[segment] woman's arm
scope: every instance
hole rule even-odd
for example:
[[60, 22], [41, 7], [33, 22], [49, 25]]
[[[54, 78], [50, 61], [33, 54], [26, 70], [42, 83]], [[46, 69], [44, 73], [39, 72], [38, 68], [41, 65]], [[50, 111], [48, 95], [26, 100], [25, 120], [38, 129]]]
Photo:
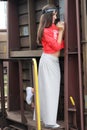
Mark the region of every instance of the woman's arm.
[[[57, 39], [54, 39], [54, 37], [52, 33], [53, 33], [48, 30], [48, 29], [44, 29], [43, 42], [45, 40], [45, 41], [50, 47], [53, 48], [55, 51], [57, 51], [64, 48], [64, 42], [61, 40], [62, 37], [61, 37], [61, 33], [60, 33], [60, 38], [58, 38], [59, 42], [61, 42], [61, 43], [58, 43]], [[58, 34], [59, 35], [59, 34]], [[59, 37], [59, 36], [58, 37]]]
[[63, 39], [64, 29], [64, 22], [57, 22], [59, 23], [55, 26], [57, 26], [59, 30], [58, 40], [57, 38], [58, 44], [61, 44]]

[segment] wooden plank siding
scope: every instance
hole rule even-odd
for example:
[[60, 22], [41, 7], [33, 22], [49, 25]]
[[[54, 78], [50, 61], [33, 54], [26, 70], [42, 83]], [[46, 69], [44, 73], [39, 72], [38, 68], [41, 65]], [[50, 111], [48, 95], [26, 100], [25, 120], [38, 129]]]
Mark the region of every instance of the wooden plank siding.
[[7, 45], [8, 47], [7, 42], [7, 30], [0, 30], [0, 59], [7, 58]]
[[29, 27], [28, 16], [28, 8], [27, 1], [23, 1], [21, 4], [19, 0], [18, 6], [18, 10], [19, 22], [20, 36], [20, 49], [24, 49], [22, 48], [26, 49], [25, 48], [28, 50], [30, 46], [29, 37], [29, 29], [28, 25]]
[[[8, 58], [7, 51], [9, 50], [7, 48], [8, 48], [8, 44], [7, 44], [7, 30], [4, 29], [0, 29], [0, 60]], [[7, 90], [8, 82], [7, 82], [7, 62], [5, 62], [3, 63], [3, 68], [1, 68], [1, 66], [0, 66], [0, 72], [2, 70], [3, 73], [3, 77], [0, 77], [2, 79], [3, 78], [4, 81], [4, 90], [5, 90], [5, 93], [4, 93], [5, 94], [5, 109], [7, 107], [7, 91], [6, 91]], [[3, 102], [1, 100], [2, 100], [2, 97], [1, 97], [1, 91], [2, 91], [2, 89], [0, 84], [0, 109], [2, 109], [1, 107], [2, 107], [1, 103]], [[3, 69], [3, 70], [2, 69]]]
[[[19, 0], [18, 2], [14, 0], [12, 0], [13, 2], [13, 3], [9, 0], [9, 3], [12, 3], [12, 5], [14, 9], [13, 13], [11, 12], [10, 14], [10, 12], [12, 9], [9, 4], [9, 21], [8, 20], [9, 26], [7, 27], [12, 29], [16, 28], [17, 28], [17, 32], [16, 29], [13, 32], [9, 29], [9, 33], [10, 37], [9, 42], [9, 55], [11, 58], [13, 53], [17, 55], [18, 54], [20, 53], [20, 55], [23, 54], [24, 51], [36, 50], [36, 53], [38, 53], [39, 56], [38, 49], [42, 50], [42, 46], [38, 46], [36, 41], [37, 31], [38, 26], [41, 14], [42, 7], [48, 3], [55, 4], [58, 8], [59, 2], [56, 0], [37, 0], [36, 2], [33, 0], [31, 1], [23, 0], [20, 2]], [[15, 14], [15, 18], [13, 19], [15, 19], [14, 21], [12, 21], [11, 20], [14, 14]], [[18, 53], [14, 53], [13, 51], [19, 51]], [[11, 28], [10, 25], [12, 23], [14, 26], [14, 27], [12, 26]], [[12, 42], [11, 39], [13, 38], [14, 40], [12, 40], [16, 42]], [[15, 24], [15, 20], [16, 20], [16, 26]], [[14, 35], [15, 35], [15, 39], [14, 39]], [[14, 3], [15, 1], [15, 5]], [[10, 24], [10, 20], [11, 22]], [[10, 34], [11, 32], [11, 36]]]

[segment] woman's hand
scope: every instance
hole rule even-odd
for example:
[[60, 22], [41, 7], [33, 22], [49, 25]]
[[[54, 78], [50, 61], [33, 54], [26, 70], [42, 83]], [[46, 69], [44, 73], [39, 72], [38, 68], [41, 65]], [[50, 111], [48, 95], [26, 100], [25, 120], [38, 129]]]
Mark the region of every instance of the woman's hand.
[[64, 33], [65, 25], [64, 27], [64, 22], [58, 22], [57, 25], [59, 34], [58, 35], [58, 43], [60, 43], [61, 45], [63, 38]]
[[59, 29], [59, 31], [64, 31], [64, 26], [65, 28], [64, 23], [65, 22], [61, 21], [56, 24], [56, 25]]

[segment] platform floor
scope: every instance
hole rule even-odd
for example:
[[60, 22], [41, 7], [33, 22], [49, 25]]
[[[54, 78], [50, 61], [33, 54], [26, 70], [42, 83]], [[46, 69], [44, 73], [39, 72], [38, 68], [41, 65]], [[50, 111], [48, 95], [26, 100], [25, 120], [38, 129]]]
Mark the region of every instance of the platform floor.
[[[24, 121], [25, 123], [24, 124], [29, 126], [33, 126], [31, 127], [36, 128], [36, 121], [33, 120], [33, 112], [25, 111], [24, 114]], [[8, 112], [7, 110], [7, 119], [9, 119], [13, 121], [15, 121], [21, 123], [22, 123], [21, 115], [20, 111], [12, 111]], [[58, 124], [60, 124], [60, 128], [57, 128], [57, 130], [64, 130], [65, 126], [64, 125], [64, 121], [58, 121]], [[46, 130], [48, 129], [46, 128], [45, 128], [43, 123], [41, 121], [41, 129]], [[50, 130], [50, 129], [49, 128], [49, 130]]]

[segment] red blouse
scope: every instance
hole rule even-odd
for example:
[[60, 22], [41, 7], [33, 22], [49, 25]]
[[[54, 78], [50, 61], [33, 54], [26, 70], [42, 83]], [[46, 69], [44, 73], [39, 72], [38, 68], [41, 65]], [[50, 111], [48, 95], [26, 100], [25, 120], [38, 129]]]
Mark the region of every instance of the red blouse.
[[58, 27], [54, 24], [52, 24], [52, 26], [48, 28], [44, 28], [43, 36], [42, 39], [43, 51], [46, 53], [54, 53], [64, 48], [64, 42], [63, 40], [61, 44], [58, 44], [57, 40], [58, 38]]

